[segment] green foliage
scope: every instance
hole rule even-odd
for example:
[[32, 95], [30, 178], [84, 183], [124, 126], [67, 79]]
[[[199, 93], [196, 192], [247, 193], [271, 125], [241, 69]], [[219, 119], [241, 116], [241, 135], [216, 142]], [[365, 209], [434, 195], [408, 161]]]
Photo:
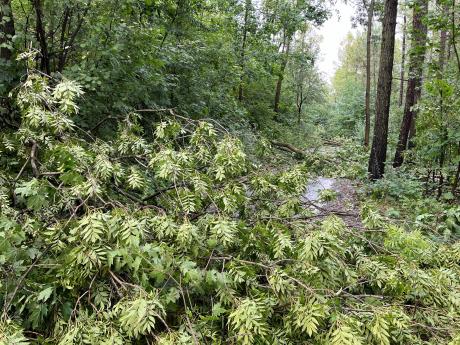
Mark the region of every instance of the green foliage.
[[263, 341], [267, 339], [268, 327], [265, 320], [264, 314], [268, 313], [264, 310], [271, 304], [263, 300], [258, 300], [244, 299], [236, 308], [229, 316], [229, 321], [230, 327], [236, 334], [236, 338], [239, 343], [246, 345], [255, 343], [255, 340]]
[[23, 334], [21, 328], [16, 325], [12, 321], [8, 320], [9, 321], [3, 322], [0, 326], [0, 345], [24, 345], [29, 344], [28, 340]]
[[[155, 111], [139, 113], [140, 122], [148, 134], [152, 130], [151, 125], [159, 121], [160, 109], [171, 109], [190, 118], [199, 119], [212, 117], [252, 141], [254, 136], [251, 128], [269, 135], [275, 132], [291, 139], [293, 134], [298, 138], [306, 138], [311, 128], [306, 120], [312, 113], [307, 107], [315, 107], [323, 103], [325, 87], [312, 63], [318, 55], [317, 46], [301, 43], [313, 32], [310, 23], [320, 24], [328, 17], [328, 9], [324, 1], [309, 1], [199, 0], [182, 1], [170, 0], [153, 1], [135, 0], [126, 1], [106, 0], [39, 1], [34, 3], [20, 0], [11, 2], [12, 9], [7, 18], [14, 18], [15, 35], [5, 41], [0, 36], [0, 45], [10, 47], [14, 55], [7, 61], [0, 61], [2, 73], [0, 77], [0, 122], [12, 115], [20, 122], [19, 110], [3, 104], [7, 94], [18, 85], [18, 81], [31, 67], [58, 79], [64, 78], [77, 81], [86, 92], [86, 97], [80, 101], [81, 110], [73, 119], [77, 126], [101, 137], [111, 138], [116, 129], [118, 116], [134, 109], [150, 109]], [[273, 95], [284, 57], [289, 63], [283, 74], [286, 80], [282, 93], [282, 114], [280, 118], [284, 125], [274, 120]], [[302, 71], [305, 102], [304, 110], [299, 115], [291, 104], [295, 103], [295, 93], [290, 86], [292, 77], [297, 72]], [[294, 52], [285, 56], [277, 49], [284, 32], [291, 38]], [[27, 48], [32, 48], [36, 53], [27, 64], [14, 58]], [[302, 128], [292, 127], [299, 116], [303, 121]]]
[[325, 189], [320, 192], [320, 200], [325, 201], [332, 201], [336, 199], [338, 194], [336, 191], [329, 189]]
[[328, 127], [332, 135], [336, 135], [351, 137], [355, 136], [359, 133], [359, 138], [363, 138], [362, 129], [364, 121], [364, 107], [365, 85], [363, 81], [365, 77], [365, 71], [361, 68], [365, 63], [365, 55], [361, 52], [365, 51], [365, 39], [364, 35], [359, 35], [355, 37], [350, 33], [343, 43], [343, 47], [341, 53], [341, 65], [336, 71], [332, 80], [333, 91], [331, 95], [332, 115], [328, 121]]
[[[211, 123], [190, 120], [174, 114], [158, 124], [149, 137], [136, 114], [130, 113], [119, 122], [117, 133], [108, 141], [96, 138], [78, 128], [72, 119], [78, 116], [77, 97], [82, 92], [77, 84], [64, 80], [57, 83], [31, 74], [16, 94], [24, 121], [15, 133], [2, 132], [2, 152], [9, 152], [1, 161], [0, 260], [2, 321], [0, 325], [0, 341], [6, 344], [46, 343], [55, 344], [137, 344], [142, 343], [173, 344], [207, 343], [264, 344], [431, 344], [455, 342], [460, 324], [460, 298], [459, 245], [451, 237], [443, 241], [419, 229], [392, 224], [369, 204], [362, 209], [363, 226], [355, 229], [334, 215], [315, 223], [309, 211], [301, 207], [300, 197], [304, 190], [310, 167], [307, 163], [277, 171], [261, 169], [249, 163], [242, 142]], [[455, 229], [458, 211], [445, 214], [447, 224]]]
[[385, 178], [374, 183], [370, 188], [370, 190], [374, 197], [380, 198], [389, 197], [397, 199], [418, 199], [422, 195], [423, 189], [423, 183], [414, 175], [404, 171], [388, 169]]

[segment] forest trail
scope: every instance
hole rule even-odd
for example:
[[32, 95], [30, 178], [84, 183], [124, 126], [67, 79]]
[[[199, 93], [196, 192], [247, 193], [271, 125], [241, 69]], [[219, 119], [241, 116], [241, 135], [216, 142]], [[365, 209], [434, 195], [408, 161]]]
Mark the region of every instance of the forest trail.
[[[339, 178], [329, 178], [320, 176], [309, 182], [301, 199], [315, 214], [319, 218], [323, 218], [333, 214], [343, 219], [343, 220], [348, 227], [361, 228], [362, 226], [359, 213], [360, 205], [357, 192], [357, 182], [349, 179]], [[330, 191], [331, 199], [326, 201], [323, 198], [325, 191]]]

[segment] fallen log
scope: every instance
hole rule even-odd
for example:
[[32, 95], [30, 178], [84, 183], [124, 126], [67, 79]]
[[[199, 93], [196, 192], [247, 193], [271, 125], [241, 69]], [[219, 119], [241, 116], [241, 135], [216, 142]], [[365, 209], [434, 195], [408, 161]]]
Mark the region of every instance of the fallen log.
[[286, 151], [294, 153], [302, 158], [304, 158], [306, 154], [304, 151], [288, 143], [279, 142], [277, 141], [272, 140], [270, 141], [272, 145], [284, 151]]
[[328, 146], [339, 147], [342, 145], [340, 142], [332, 141], [334, 140], [323, 139], [323, 144]]
[[[271, 144], [280, 150], [285, 152], [294, 153], [296, 159], [304, 159], [307, 157], [308, 151], [304, 151], [288, 143], [278, 142], [279, 141], [270, 140]], [[332, 164], [336, 164], [337, 163], [333, 160], [327, 157], [323, 156], [321, 159], [327, 162]]]

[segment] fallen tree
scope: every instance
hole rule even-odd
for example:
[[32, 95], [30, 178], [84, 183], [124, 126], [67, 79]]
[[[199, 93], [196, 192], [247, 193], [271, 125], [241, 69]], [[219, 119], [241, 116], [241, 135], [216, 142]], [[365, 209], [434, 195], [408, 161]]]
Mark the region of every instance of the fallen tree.
[[460, 319], [458, 304], [460, 251], [456, 245], [433, 240], [417, 231], [408, 231], [386, 222], [373, 210], [362, 209], [363, 229], [348, 228], [338, 217], [328, 217], [319, 224], [312, 223], [311, 214], [301, 206], [300, 196], [305, 187], [309, 169], [304, 163], [279, 172], [258, 171], [248, 162], [241, 142], [210, 124], [168, 116], [168, 120], [158, 123], [153, 137], [145, 138], [136, 114], [128, 114], [111, 140], [106, 141], [78, 132], [72, 119], [78, 111], [76, 100], [82, 89], [74, 82], [64, 81], [50, 89], [44, 77], [32, 75], [19, 90], [17, 101], [23, 115], [21, 127], [17, 132], [1, 131], [0, 190], [0, 273], [1, 295], [0, 344], [163, 344], [301, 344], [306, 343], [340, 345], [375, 344], [417, 344], [455, 341]]

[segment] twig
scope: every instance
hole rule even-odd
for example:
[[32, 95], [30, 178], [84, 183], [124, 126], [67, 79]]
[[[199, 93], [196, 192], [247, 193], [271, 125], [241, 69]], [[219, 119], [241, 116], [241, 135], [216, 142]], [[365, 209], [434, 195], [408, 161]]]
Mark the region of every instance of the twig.
[[92, 132], [94, 132], [96, 130], [105, 122], [112, 119], [117, 120], [121, 120], [122, 118], [123, 117], [113, 116], [108, 116], [106, 117], [105, 117], [97, 123], [94, 127], [89, 130]]
[[143, 198], [142, 201], [147, 201], [153, 199], [154, 199], [161, 194], [170, 190], [174, 189], [176, 187], [173, 185], [159, 190], [154, 193]]
[[26, 161], [21, 168], [18, 174], [14, 180], [13, 182], [16, 183], [18, 181], [22, 174], [25, 168], [29, 162], [30, 158], [29, 156]]

